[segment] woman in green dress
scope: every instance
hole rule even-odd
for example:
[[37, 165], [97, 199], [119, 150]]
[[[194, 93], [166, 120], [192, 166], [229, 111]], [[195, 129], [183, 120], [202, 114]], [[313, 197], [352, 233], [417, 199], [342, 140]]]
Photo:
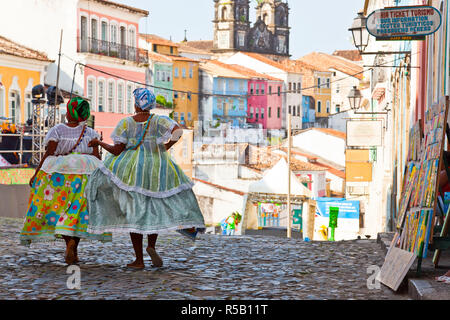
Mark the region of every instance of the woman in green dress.
[[154, 266], [159, 267], [164, 264], [154, 248], [158, 234], [175, 230], [195, 238], [197, 231], [204, 231], [204, 219], [192, 189], [193, 183], [173, 160], [167, 151], [180, 137], [181, 128], [170, 117], [151, 114], [150, 110], [156, 106], [155, 96], [148, 89], [140, 88], [134, 91], [136, 115], [121, 119], [111, 136], [115, 145], [109, 145], [96, 139], [89, 142], [92, 147], [101, 146], [110, 153], [100, 167], [94, 171], [86, 188], [86, 194], [90, 216], [89, 231], [96, 234], [107, 232], [130, 233], [131, 239], [136, 257], [135, 261], [126, 266], [139, 269], [144, 268], [143, 253], [143, 236], [148, 235], [148, 245], [146, 249], [152, 260]]
[[72, 98], [67, 105], [67, 123], [60, 123], [50, 129], [45, 138], [46, 151], [34, 175], [30, 180], [31, 191], [28, 209], [20, 236], [21, 245], [29, 245], [33, 242], [53, 241], [59, 239], [64, 239], [66, 243], [65, 261], [69, 264], [78, 263], [77, 247], [81, 238], [106, 242], [111, 241], [111, 234], [90, 234], [87, 230], [89, 219], [86, 200], [84, 196], [84, 190], [90, 175], [101, 163], [97, 146], [93, 148], [88, 145], [91, 140], [99, 137], [98, 133], [86, 126], [85, 122], [90, 115], [90, 107], [88, 102], [80, 98]]

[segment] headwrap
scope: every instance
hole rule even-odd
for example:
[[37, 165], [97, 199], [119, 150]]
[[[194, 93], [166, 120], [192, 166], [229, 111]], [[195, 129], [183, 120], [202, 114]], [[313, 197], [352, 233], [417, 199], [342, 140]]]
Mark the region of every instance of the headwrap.
[[143, 110], [150, 110], [156, 107], [156, 98], [154, 94], [149, 90], [145, 88], [138, 88], [133, 91], [133, 92], [135, 99], [135, 105], [139, 108]]
[[85, 121], [89, 118], [90, 114], [90, 107], [89, 103], [85, 100], [81, 98], [77, 97], [75, 97], [70, 100], [67, 105], [67, 111], [73, 119], [79, 122]]

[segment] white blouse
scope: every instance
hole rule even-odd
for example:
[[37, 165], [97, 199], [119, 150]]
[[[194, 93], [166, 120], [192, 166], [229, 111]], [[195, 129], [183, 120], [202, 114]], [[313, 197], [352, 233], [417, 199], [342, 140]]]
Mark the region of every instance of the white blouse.
[[89, 142], [95, 138], [100, 139], [99, 134], [87, 126], [84, 136], [78, 146], [72, 151], [73, 153], [66, 155], [76, 144], [82, 132], [83, 125], [82, 123], [75, 127], [70, 127], [65, 124], [59, 124], [50, 129], [44, 140], [46, 147], [50, 141], [56, 141], [58, 144], [54, 156], [47, 157], [42, 166], [41, 170], [49, 174], [57, 172], [64, 174], [90, 174], [102, 163], [99, 159], [92, 155], [94, 149], [88, 146]]

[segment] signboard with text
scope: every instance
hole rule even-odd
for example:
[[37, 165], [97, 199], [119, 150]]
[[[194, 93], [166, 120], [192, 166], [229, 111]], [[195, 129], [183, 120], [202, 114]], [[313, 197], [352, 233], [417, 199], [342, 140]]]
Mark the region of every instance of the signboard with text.
[[378, 40], [424, 40], [426, 36], [436, 32], [440, 27], [442, 18], [440, 12], [435, 8], [431, 6], [407, 6], [403, 7], [392, 7], [376, 10], [367, 17], [367, 22], [366, 27], [369, 33]]

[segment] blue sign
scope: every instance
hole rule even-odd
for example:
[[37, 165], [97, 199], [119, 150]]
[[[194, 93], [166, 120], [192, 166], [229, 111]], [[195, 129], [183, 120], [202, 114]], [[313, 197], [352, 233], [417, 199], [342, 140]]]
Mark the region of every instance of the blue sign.
[[329, 207], [339, 207], [339, 219], [343, 218], [348, 219], [359, 219], [360, 207], [359, 201], [349, 201], [344, 198], [335, 198], [321, 197], [316, 199], [316, 215], [321, 216], [319, 217], [329, 218]]

